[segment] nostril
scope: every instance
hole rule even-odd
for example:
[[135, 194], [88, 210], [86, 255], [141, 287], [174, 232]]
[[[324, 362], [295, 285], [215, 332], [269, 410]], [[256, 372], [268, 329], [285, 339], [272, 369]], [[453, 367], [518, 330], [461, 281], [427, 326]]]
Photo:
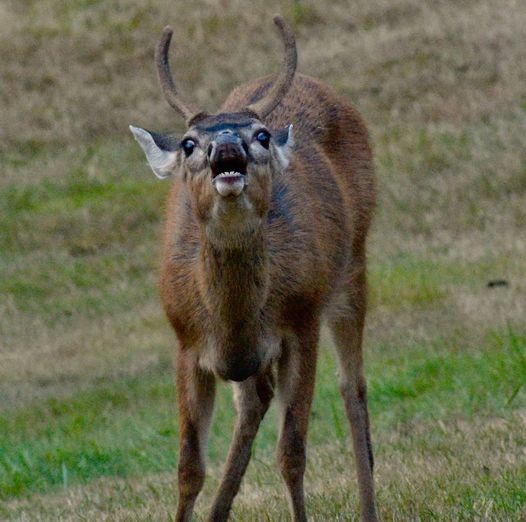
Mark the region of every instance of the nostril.
[[212, 154], [213, 150], [213, 144], [211, 144], [208, 146], [207, 153], [208, 157], [210, 158]]

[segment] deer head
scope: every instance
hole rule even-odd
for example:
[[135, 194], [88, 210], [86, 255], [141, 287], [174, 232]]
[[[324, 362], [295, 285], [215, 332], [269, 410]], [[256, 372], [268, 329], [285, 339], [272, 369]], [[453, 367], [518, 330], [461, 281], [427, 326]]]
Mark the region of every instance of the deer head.
[[279, 174], [288, 166], [293, 141], [291, 124], [283, 129], [270, 129], [264, 124], [265, 119], [276, 107], [288, 91], [293, 81], [297, 60], [295, 41], [291, 30], [279, 15], [274, 20], [285, 44], [285, 56], [283, 66], [274, 83], [264, 97], [236, 112], [224, 112], [217, 114], [208, 114], [183, 101], [176, 89], [169, 67], [168, 52], [173, 31], [169, 26], [165, 28], [157, 44], [155, 56], [160, 85], [169, 104], [186, 119], [187, 132], [180, 138], [130, 126], [131, 131], [143, 150], [150, 166], [157, 177], [179, 176], [187, 186], [194, 210], [199, 220], [207, 225], [209, 232], [217, 238], [232, 237], [232, 231], [242, 232], [254, 230], [268, 211], [273, 177]]

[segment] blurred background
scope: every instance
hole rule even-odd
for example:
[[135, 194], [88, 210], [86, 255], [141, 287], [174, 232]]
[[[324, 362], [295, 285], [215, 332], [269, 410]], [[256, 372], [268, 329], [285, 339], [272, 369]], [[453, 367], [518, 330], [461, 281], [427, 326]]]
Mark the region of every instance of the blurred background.
[[[200, 0], [190, 2], [159, 0], [2, 0], [0, 9], [0, 520], [169, 520], [174, 509], [177, 432], [172, 363], [175, 341], [161, 311], [157, 294], [158, 248], [164, 201], [170, 183], [156, 181], [128, 130], [129, 123], [161, 131], [181, 131], [183, 123], [160, 95], [153, 62], [153, 48], [164, 24], [175, 27], [173, 71], [183, 95], [207, 110], [216, 111], [232, 86], [279, 69], [283, 51], [271, 17], [278, 11], [294, 26], [299, 52], [299, 71], [322, 78], [359, 109], [369, 126], [378, 175], [379, 203], [369, 245], [370, 303], [365, 346], [379, 506], [383, 520], [518, 520], [526, 508], [526, 9], [523, 1], [457, 0], [278, 1]], [[329, 338], [324, 333], [310, 433], [306, 490], [311, 520], [354, 520], [358, 516], [357, 493], [349, 434], [339, 397]], [[284, 488], [274, 463], [276, 412], [272, 408], [262, 427], [245, 480], [234, 507], [233, 520], [287, 520]], [[229, 388], [222, 384], [211, 435], [209, 477], [197, 507], [199, 521], [204, 516], [219, 478], [234, 421]]]

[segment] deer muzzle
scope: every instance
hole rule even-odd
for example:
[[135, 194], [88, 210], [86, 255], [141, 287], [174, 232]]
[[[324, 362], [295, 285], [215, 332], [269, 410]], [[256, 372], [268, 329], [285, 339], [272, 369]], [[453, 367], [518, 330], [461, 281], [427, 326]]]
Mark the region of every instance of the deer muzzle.
[[224, 131], [219, 134], [209, 147], [209, 159], [212, 172], [212, 183], [219, 194], [223, 197], [237, 197], [242, 193], [247, 184], [247, 156], [240, 137], [230, 131]]

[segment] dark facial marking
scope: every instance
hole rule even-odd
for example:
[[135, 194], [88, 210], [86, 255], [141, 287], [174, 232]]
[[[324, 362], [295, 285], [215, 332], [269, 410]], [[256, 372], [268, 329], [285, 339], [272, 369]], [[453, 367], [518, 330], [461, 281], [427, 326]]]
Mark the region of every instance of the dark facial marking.
[[199, 131], [212, 132], [220, 132], [221, 130], [232, 129], [238, 129], [249, 126], [256, 121], [256, 114], [246, 111], [241, 112], [225, 113], [206, 117], [195, 124], [195, 128]]
[[214, 124], [210, 126], [202, 127], [198, 125], [196, 128], [201, 131], [212, 133], [219, 132], [230, 129], [239, 129], [248, 127], [253, 123], [250, 121], [246, 121], [238, 123], [234, 122], [223, 122]]

